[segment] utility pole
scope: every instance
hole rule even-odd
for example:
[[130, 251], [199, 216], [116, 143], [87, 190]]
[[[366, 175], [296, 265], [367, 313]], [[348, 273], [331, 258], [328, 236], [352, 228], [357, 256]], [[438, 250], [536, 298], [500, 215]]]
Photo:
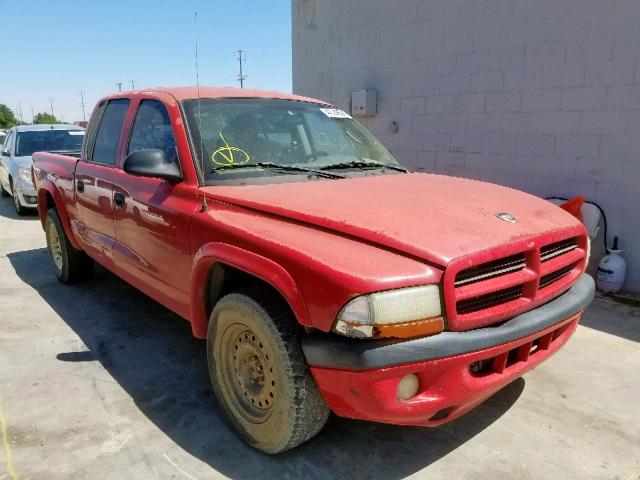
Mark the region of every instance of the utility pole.
[[86, 121], [85, 106], [84, 95], [84, 91], [80, 91], [81, 100], [81, 104], [83, 116], [83, 121]]
[[18, 116], [20, 120], [21, 123], [24, 123], [23, 118], [22, 110], [21, 106], [21, 102], [19, 102], [18, 105]]
[[135, 90], [135, 85], [134, 81], [135, 82], [134, 80], [130, 80], [131, 84], [132, 90]]
[[53, 98], [51, 97], [49, 98], [50, 102], [51, 113], [52, 117], [55, 117], [54, 113], [53, 104]]
[[118, 87], [118, 91], [121, 92], [122, 90], [122, 83], [124, 82], [117, 82], [114, 84]]
[[33, 104], [30, 104], [31, 108], [32, 116], [32, 124], [33, 124], [35, 120], [35, 116]]
[[238, 79], [240, 83], [240, 87], [244, 89], [244, 80], [247, 78], [246, 75], [243, 75], [243, 62], [245, 62], [247, 57], [243, 58], [243, 53], [246, 53], [242, 50], [238, 50], [237, 53], [238, 53], [239, 69], [239, 74]]

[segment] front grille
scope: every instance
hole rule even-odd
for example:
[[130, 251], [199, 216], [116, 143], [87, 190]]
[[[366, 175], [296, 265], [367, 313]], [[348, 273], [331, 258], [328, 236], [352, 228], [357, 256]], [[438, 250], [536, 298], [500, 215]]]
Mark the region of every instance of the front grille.
[[457, 274], [455, 282], [456, 287], [472, 283], [511, 272], [522, 270], [526, 266], [525, 257], [522, 253], [483, 264], [479, 266], [464, 270]]
[[463, 314], [492, 307], [521, 297], [523, 293], [523, 285], [518, 285], [518, 286], [505, 289], [487, 294], [481, 296], [458, 302], [457, 307], [457, 311], [459, 314]]
[[[557, 238], [550, 242], [545, 243], [537, 240], [523, 240], [518, 244], [512, 246], [511, 252], [503, 257], [473, 264], [473, 258], [465, 258], [451, 265], [445, 275], [445, 300], [449, 327], [453, 330], [465, 330], [500, 322], [549, 299], [567, 289], [584, 268], [587, 242], [586, 235], [576, 235], [575, 230], [564, 237]], [[486, 252], [477, 255], [486, 258]], [[465, 263], [468, 268], [460, 268]]]

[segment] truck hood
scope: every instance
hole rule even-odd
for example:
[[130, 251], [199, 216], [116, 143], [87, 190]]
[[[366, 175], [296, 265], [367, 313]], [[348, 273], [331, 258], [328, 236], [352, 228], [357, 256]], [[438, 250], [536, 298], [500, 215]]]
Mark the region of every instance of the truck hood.
[[[208, 186], [204, 190], [209, 198], [268, 213], [334, 231], [412, 255], [445, 267], [454, 258], [553, 231], [575, 226], [578, 222], [574, 217], [558, 207], [540, 198], [509, 188], [478, 181], [432, 174], [412, 173], [349, 178], [341, 180], [322, 180], [294, 183], [236, 186]], [[495, 215], [504, 212], [516, 218], [513, 224]]]

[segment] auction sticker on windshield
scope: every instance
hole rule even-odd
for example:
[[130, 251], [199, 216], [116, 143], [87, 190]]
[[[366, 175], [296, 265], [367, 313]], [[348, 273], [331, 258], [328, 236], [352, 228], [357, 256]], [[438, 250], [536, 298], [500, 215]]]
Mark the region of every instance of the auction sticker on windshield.
[[68, 134], [71, 135], [84, 135], [85, 133], [85, 131], [68, 131]]
[[349, 118], [347, 119], [353, 118], [348, 114], [341, 109], [331, 108], [320, 108], [320, 109], [327, 117], [332, 118]]

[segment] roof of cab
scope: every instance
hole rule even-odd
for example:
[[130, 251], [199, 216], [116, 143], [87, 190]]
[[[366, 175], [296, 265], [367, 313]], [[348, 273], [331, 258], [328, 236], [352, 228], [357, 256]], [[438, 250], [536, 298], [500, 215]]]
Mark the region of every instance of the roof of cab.
[[56, 130], [85, 130], [82, 127], [71, 124], [35, 124], [31, 125], [21, 125], [13, 127], [12, 129], [18, 132], [33, 131]]
[[323, 104], [328, 104], [328, 102], [312, 98], [291, 94], [279, 92], [248, 89], [233, 88], [229, 87], [186, 86], [184, 87], [155, 87], [137, 91], [120, 93], [116, 96], [138, 93], [147, 93], [149, 94], [161, 92], [170, 94], [179, 101], [199, 98], [203, 99], [220, 98], [256, 98], [279, 99], [302, 101]]

